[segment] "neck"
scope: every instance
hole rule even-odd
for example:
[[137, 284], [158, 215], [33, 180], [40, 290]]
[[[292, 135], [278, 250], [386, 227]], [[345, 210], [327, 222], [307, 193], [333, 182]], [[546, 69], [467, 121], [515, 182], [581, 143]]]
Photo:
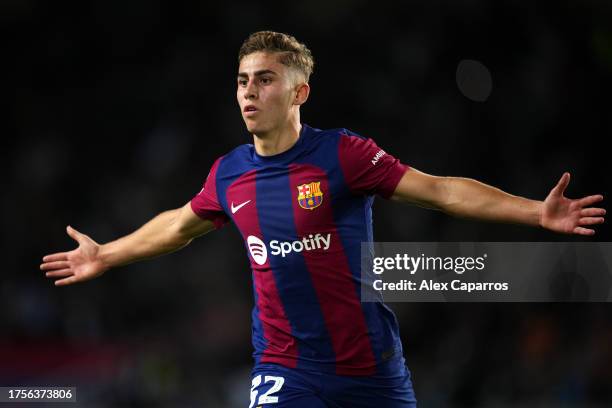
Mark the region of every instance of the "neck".
[[261, 156], [270, 156], [279, 154], [291, 148], [297, 141], [301, 130], [299, 115], [292, 120], [289, 120], [281, 126], [264, 133], [253, 134], [255, 150]]

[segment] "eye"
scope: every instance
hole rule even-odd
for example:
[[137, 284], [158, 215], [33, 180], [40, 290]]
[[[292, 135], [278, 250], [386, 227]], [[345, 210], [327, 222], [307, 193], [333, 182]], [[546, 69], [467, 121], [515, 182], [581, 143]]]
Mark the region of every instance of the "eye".
[[246, 86], [247, 82], [245, 79], [239, 79], [238, 82], [239, 85], [242, 86]]
[[271, 78], [266, 77], [262, 77], [261, 80], [262, 83], [265, 84], [269, 84], [271, 82]]

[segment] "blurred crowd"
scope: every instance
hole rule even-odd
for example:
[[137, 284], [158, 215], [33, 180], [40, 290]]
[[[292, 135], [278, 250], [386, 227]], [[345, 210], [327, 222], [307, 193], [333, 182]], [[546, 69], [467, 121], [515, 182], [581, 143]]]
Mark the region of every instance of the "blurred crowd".
[[[310, 100], [302, 107], [302, 122], [321, 128], [345, 127], [376, 140], [380, 146], [409, 165], [432, 174], [471, 177], [527, 198], [543, 199], [565, 170], [573, 175], [566, 195], [610, 194], [610, 159], [602, 144], [612, 133], [609, 96], [612, 89], [612, 3], [603, 1], [527, 2], [473, 0], [441, 2], [348, 1], [248, 2], [87, 1], [76, 4], [13, 0], [0, 4], [0, 23], [7, 39], [4, 58], [8, 119], [2, 122], [4, 178], [2, 200], [3, 279], [0, 284], [0, 386], [27, 385], [78, 386], [79, 405], [95, 407], [165, 407], [169, 406], [244, 407], [248, 402], [250, 355], [250, 312], [253, 302], [248, 263], [241, 237], [231, 224], [176, 253], [113, 270], [95, 281], [57, 289], [38, 269], [42, 256], [76, 247], [64, 230], [68, 224], [102, 244], [133, 231], [161, 211], [185, 205], [199, 190], [215, 158], [252, 139], [243, 126], [234, 94], [238, 47], [251, 32], [268, 29], [290, 33], [307, 44], [316, 59]], [[605, 407], [612, 403], [612, 307], [605, 303], [530, 304], [394, 303], [418, 401], [422, 407]], [[611, 241], [610, 228], [604, 224], [593, 238], [558, 236], [539, 229], [453, 219], [441, 213], [379, 200], [374, 207], [376, 241]], [[471, 101], [457, 89], [457, 64], [466, 59], [479, 61], [491, 74], [491, 93], [484, 102]]]

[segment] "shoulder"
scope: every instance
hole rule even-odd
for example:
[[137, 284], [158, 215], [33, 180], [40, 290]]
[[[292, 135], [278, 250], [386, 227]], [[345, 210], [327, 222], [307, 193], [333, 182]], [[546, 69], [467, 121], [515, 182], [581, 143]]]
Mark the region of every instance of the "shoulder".
[[347, 128], [341, 128], [322, 129], [310, 128], [307, 134], [310, 142], [306, 144], [310, 147], [306, 150], [314, 152], [317, 157], [327, 157], [331, 159], [339, 160], [345, 164], [350, 161], [356, 159], [360, 160], [364, 158], [368, 158], [367, 162], [380, 150], [372, 139], [363, 136]]
[[347, 128], [333, 128], [327, 129], [309, 128], [308, 137], [319, 146], [323, 146], [334, 145], [338, 146], [354, 144], [356, 142], [369, 140], [367, 138]]
[[219, 157], [217, 160], [220, 161], [230, 161], [230, 162], [238, 160], [244, 160], [251, 156], [254, 148], [252, 144], [243, 144], [236, 147], [224, 155]]
[[244, 144], [236, 147], [232, 150], [216, 159], [213, 165], [213, 169], [217, 170], [221, 173], [227, 173], [229, 171], [233, 173], [236, 169], [242, 169], [249, 166], [254, 149], [252, 144]]
[[340, 137], [349, 140], [368, 140], [368, 138], [357, 133], [349, 129], [345, 128], [341, 128], [336, 130], [338, 131]]
[[311, 127], [307, 125], [309, 131], [308, 133], [313, 137], [333, 137], [337, 138], [344, 137], [357, 137], [362, 139], [366, 139], [366, 138], [351, 130], [343, 127], [339, 128], [322, 129]]
[[380, 150], [377, 146], [373, 139], [370, 138], [357, 133], [347, 128], [339, 128], [337, 129], [333, 129], [333, 133], [337, 139], [338, 145], [341, 155], [348, 154], [361, 153], [361, 152], [369, 154], [374, 150]]
[[206, 182], [216, 184], [218, 180], [230, 178], [240, 174], [245, 171], [245, 162], [244, 157], [248, 156], [249, 149], [249, 145], [240, 145], [229, 152], [223, 155], [217, 157], [209, 168], [206, 178]]

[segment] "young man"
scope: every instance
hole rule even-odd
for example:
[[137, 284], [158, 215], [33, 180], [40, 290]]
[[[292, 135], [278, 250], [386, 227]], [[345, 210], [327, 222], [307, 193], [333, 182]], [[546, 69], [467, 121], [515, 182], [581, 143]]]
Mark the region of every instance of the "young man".
[[252, 34], [240, 48], [236, 96], [248, 131], [253, 135], [253, 144], [243, 145], [215, 161], [201, 191], [184, 207], [162, 213], [133, 233], [102, 246], [69, 226], [66, 232], [80, 244], [76, 250], [45, 256], [41, 268], [59, 287], [98, 277], [111, 268], [179, 250], [196, 238], [232, 220], [244, 238], [252, 268], [255, 304], [252, 316], [255, 365], [252, 375], [251, 407], [416, 407], [409, 371], [405, 366], [396, 317], [382, 302], [360, 302], [361, 242], [373, 241], [371, 208], [374, 195], [441, 210], [454, 216], [539, 226], [561, 233], [591, 235], [595, 232], [586, 227], [604, 222], [604, 208], [586, 208], [603, 199], [601, 194], [574, 200], [562, 196], [570, 180], [566, 172], [543, 202], [517, 197], [471, 179], [432, 176], [406, 166], [368, 140], [345, 129], [319, 130], [303, 124], [300, 119], [300, 106], [307, 101], [310, 90], [308, 82], [314, 64], [309, 49], [289, 35], [267, 31]]

